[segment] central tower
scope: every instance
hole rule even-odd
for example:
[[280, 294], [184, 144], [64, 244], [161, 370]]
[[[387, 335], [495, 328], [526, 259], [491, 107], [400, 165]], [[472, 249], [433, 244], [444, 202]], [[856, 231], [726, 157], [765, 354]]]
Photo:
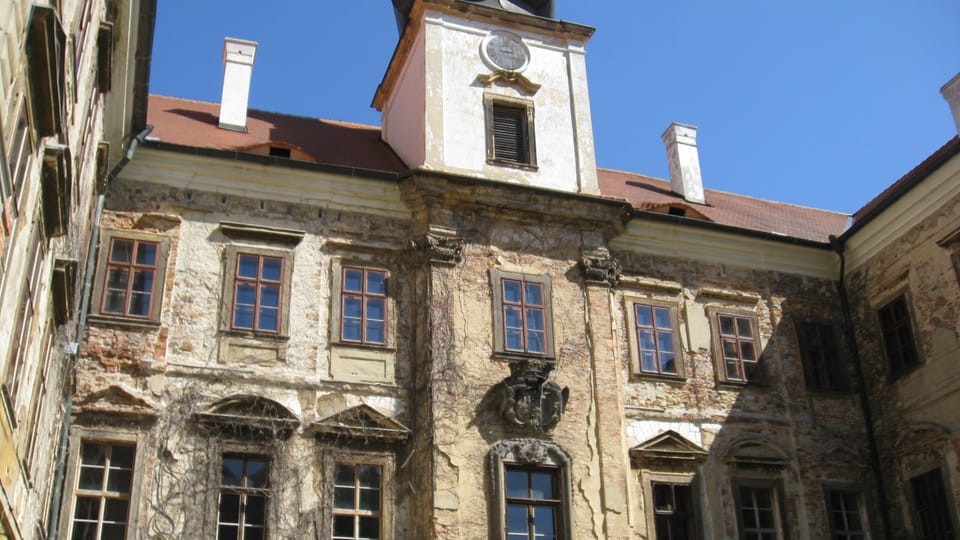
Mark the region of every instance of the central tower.
[[372, 104], [382, 113], [382, 137], [410, 167], [574, 193], [599, 194], [585, 62], [584, 46], [594, 30], [589, 27], [555, 20], [553, 0], [393, 0], [402, 36]]

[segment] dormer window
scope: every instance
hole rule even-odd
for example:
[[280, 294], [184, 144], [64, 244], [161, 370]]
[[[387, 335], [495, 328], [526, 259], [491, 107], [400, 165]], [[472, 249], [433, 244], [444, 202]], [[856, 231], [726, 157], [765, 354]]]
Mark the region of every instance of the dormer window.
[[488, 162], [500, 165], [530, 167], [536, 167], [536, 157], [533, 124], [533, 104], [528, 101], [487, 95], [485, 100], [487, 158]]
[[291, 149], [287, 147], [271, 146], [269, 149], [269, 155], [277, 157], [290, 158], [291, 156]]

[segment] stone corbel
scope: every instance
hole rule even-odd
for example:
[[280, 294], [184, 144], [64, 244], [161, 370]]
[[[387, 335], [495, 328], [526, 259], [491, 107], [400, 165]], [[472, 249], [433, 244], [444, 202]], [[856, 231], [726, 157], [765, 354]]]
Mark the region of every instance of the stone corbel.
[[504, 84], [517, 87], [525, 93], [531, 96], [536, 94], [542, 86], [532, 82], [520, 73], [507, 71], [497, 71], [493, 73], [478, 75], [477, 80], [486, 87], [488, 87], [499, 81]]
[[462, 261], [462, 254], [464, 242], [462, 238], [430, 232], [425, 235], [425, 248], [430, 261], [437, 263], [451, 265], [456, 265]]
[[602, 283], [614, 287], [618, 285], [621, 277], [622, 269], [618, 261], [612, 257], [606, 248], [599, 248], [589, 253], [584, 253], [581, 260], [586, 280], [589, 283]]

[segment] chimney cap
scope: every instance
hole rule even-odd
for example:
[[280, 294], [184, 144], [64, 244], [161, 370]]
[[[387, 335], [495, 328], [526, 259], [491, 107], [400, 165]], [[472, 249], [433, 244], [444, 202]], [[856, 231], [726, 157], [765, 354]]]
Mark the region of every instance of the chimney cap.
[[941, 94], [948, 103], [950, 107], [956, 126], [958, 134], [960, 134], [960, 73], [958, 73], [945, 84], [940, 89]]

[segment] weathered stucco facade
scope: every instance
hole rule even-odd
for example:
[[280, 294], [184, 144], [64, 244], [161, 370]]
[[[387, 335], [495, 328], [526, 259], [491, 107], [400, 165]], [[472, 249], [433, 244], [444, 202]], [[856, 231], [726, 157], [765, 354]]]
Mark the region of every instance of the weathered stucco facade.
[[[76, 372], [59, 536], [65, 538], [383, 538], [387, 539], [896, 538], [920, 536], [917, 514], [951, 519], [942, 531], [956, 531], [957, 470], [956, 299], [959, 295], [957, 139], [917, 173], [854, 216], [797, 207], [702, 189], [693, 127], [673, 124], [665, 135], [674, 183], [595, 167], [583, 51], [592, 29], [554, 20], [549, 0], [506, 6], [497, 0], [397, 0], [403, 34], [374, 102], [385, 113], [383, 130], [245, 110], [246, 90], [226, 81], [222, 106], [151, 96], [149, 118], [156, 130], [106, 190], [89, 296], [89, 315]], [[908, 288], [919, 356], [889, 345], [887, 318], [902, 323], [885, 305]], [[229, 72], [247, 73], [258, 44], [229, 38], [223, 54]], [[941, 472], [946, 506], [929, 503], [933, 469]], [[889, 355], [896, 355], [896, 378], [888, 377]]]
[[134, 110], [139, 104], [141, 124], [145, 113], [145, 65], [135, 57], [138, 48], [150, 49], [153, 1], [116, 2], [91, 0], [33, 1], [13, 0], [0, 4], [0, 199], [3, 203], [0, 229], [0, 394], [0, 538], [47, 538], [55, 520], [60, 493], [65, 418], [78, 336], [83, 333], [79, 312], [97, 200], [108, 172], [120, 161], [137, 120]]

